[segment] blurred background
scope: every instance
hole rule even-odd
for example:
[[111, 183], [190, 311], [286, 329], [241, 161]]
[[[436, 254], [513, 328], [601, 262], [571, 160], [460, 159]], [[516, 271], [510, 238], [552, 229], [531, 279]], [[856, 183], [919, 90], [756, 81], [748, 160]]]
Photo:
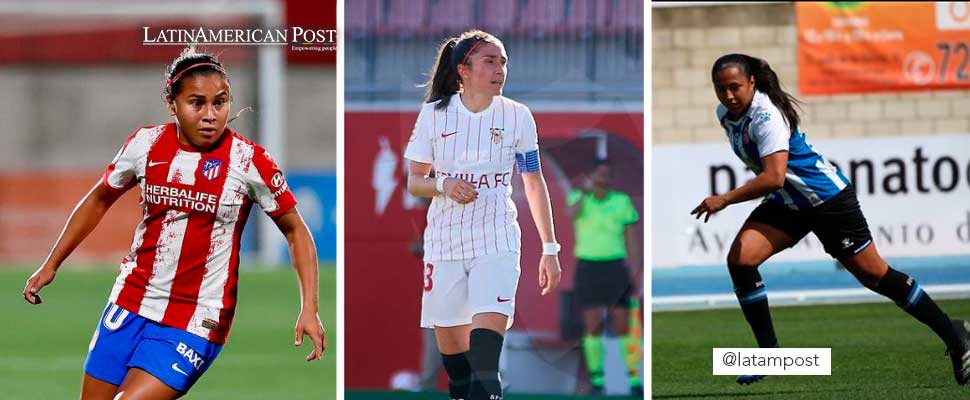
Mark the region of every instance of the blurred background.
[[[579, 176], [590, 171], [595, 158], [605, 156], [613, 161], [615, 188], [629, 193], [642, 215], [644, 2], [640, 0], [589, 1], [585, 0], [351, 0], [346, 2], [345, 160], [346, 170], [346, 334], [348, 338], [345, 380], [349, 398], [409, 398], [405, 393], [386, 390], [445, 390], [446, 374], [421, 359], [427, 353], [432, 363], [440, 357], [433, 341], [425, 342], [419, 325], [422, 263], [416, 252], [424, 228], [427, 203], [406, 193], [406, 161], [401, 157], [422, 103], [424, 82], [434, 61], [437, 48], [445, 38], [476, 27], [491, 32], [504, 42], [510, 60], [504, 95], [530, 106], [537, 122], [543, 169], [552, 199], [558, 240], [564, 245], [559, 257], [564, 273], [561, 294], [543, 297], [538, 294], [537, 267], [541, 246], [517, 176], [513, 185], [523, 234], [522, 275], [520, 279], [515, 323], [505, 340], [501, 367], [510, 400], [532, 393], [581, 394], [589, 390], [578, 344], [582, 329], [576, 310], [569, 305], [575, 265], [571, 219], [564, 213], [566, 193], [578, 184]], [[617, 354], [607, 354], [607, 393], [621, 394], [627, 391], [624, 366]], [[434, 368], [431, 383], [419, 381], [422, 368]], [[419, 393], [413, 398], [429, 398], [430, 394]]]
[[[777, 73], [785, 89], [804, 103], [800, 114], [808, 142], [853, 181], [879, 251], [893, 267], [911, 274], [934, 298], [970, 298], [970, 73], [967, 49], [970, 43], [970, 2], [877, 3], [873, 2], [771, 2], [765, 3], [677, 2], [652, 4], [652, 166], [652, 219], [654, 340], [654, 395], [677, 397], [731, 395], [732, 378], [710, 376], [710, 347], [753, 347], [754, 340], [738, 308], [724, 259], [738, 229], [758, 201], [731, 206], [703, 224], [688, 213], [708, 195], [726, 192], [754, 177], [732, 152], [714, 113], [718, 102], [711, 83], [711, 65], [722, 55], [738, 52], [765, 59]], [[872, 370], [867, 354], [886, 352], [887, 337], [846, 338], [864, 332], [915, 332], [920, 344], [904, 343], [892, 349], [937, 351], [938, 343], [883, 298], [867, 290], [824, 252], [813, 234], [770, 260], [761, 269], [772, 305], [877, 302], [873, 309], [842, 305], [829, 308], [802, 307], [773, 311], [782, 345], [797, 347], [833, 347], [833, 377], [776, 384], [757, 393], [817, 384], [836, 392], [822, 397], [898, 397], [897, 384], [931, 372], [930, 384], [950, 387], [949, 368], [943, 359], [887, 367], [871, 378], [850, 373]], [[967, 301], [944, 302], [943, 307], [953, 317], [967, 318]], [[921, 392], [920, 396], [948, 398], [952, 392]], [[910, 360], [908, 353], [893, 354], [892, 360]], [[718, 334], [699, 335], [716, 325]], [[878, 383], [881, 387], [859, 385], [860, 381]], [[685, 355], [691, 345], [698, 353]], [[810, 315], [825, 315], [809, 322]]]
[[[87, 345], [140, 216], [136, 190], [122, 197], [91, 235], [66, 262], [55, 283], [45, 291], [45, 305], [31, 308], [17, 297], [29, 273], [43, 261], [75, 205], [97, 181], [126, 138], [140, 126], [171, 122], [162, 99], [165, 68], [185, 46], [143, 46], [146, 25], [154, 32], [167, 28], [277, 28], [336, 29], [336, 2], [303, 0], [185, 1], [34, 1], [4, 0], [0, 4], [0, 127], [0, 285], [4, 294], [0, 314], [22, 328], [8, 333], [0, 350], [0, 384], [7, 397], [64, 398], [76, 395]], [[335, 350], [336, 164], [336, 68], [334, 51], [292, 51], [289, 46], [200, 46], [200, 50], [217, 54], [227, 67], [232, 84], [234, 112], [252, 106], [231, 124], [233, 129], [267, 148], [284, 170], [315, 239], [321, 263], [321, 315], [328, 330], [331, 348]], [[302, 349], [292, 349], [292, 327], [299, 310], [298, 290], [281, 233], [261, 211], [254, 209], [243, 239], [239, 307], [232, 337], [215, 366], [192, 391], [193, 396], [232, 398], [330, 398], [335, 392], [334, 350], [329, 351], [324, 364], [305, 365]]]

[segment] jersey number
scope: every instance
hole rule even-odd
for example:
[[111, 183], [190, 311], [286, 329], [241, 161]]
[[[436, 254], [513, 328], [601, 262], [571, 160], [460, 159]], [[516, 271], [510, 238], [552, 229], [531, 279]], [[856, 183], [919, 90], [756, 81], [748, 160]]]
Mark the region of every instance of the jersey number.
[[432, 264], [428, 263], [425, 268], [424, 285], [423, 291], [428, 292], [432, 291], [433, 285], [432, 275], [433, 273], [434, 267]]
[[129, 315], [129, 311], [121, 308], [114, 304], [112, 304], [109, 310], [105, 315], [103, 321], [105, 328], [113, 331], [118, 329], [121, 325], [125, 318]]

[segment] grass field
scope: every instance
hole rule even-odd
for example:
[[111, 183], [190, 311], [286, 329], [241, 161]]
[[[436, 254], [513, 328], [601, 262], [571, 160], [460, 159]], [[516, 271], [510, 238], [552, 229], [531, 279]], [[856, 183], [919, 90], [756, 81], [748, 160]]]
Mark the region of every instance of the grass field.
[[[237, 312], [229, 341], [212, 367], [184, 399], [334, 399], [336, 391], [336, 269], [320, 268], [320, 316], [328, 332], [328, 349], [322, 361], [307, 363], [304, 358], [312, 347], [307, 339], [301, 349], [293, 346], [293, 329], [299, 310], [298, 288], [295, 273], [292, 269], [244, 270], [241, 274]], [[7, 267], [0, 270], [0, 314], [6, 327], [0, 337], [0, 399], [57, 399], [78, 398], [83, 363], [91, 337], [117, 272], [113, 269], [77, 271], [68, 266], [60, 271], [54, 283], [42, 292], [44, 303], [38, 307], [25, 303], [20, 294], [30, 269]]]
[[[953, 379], [949, 358], [944, 355], [945, 346], [930, 330], [888, 302], [868, 304], [782, 307], [772, 309], [772, 316], [780, 342], [785, 347], [832, 347], [832, 376], [788, 376], [770, 377], [758, 384], [743, 387], [734, 383], [734, 376], [712, 376], [712, 347], [755, 347], [753, 336], [739, 309], [658, 313], [653, 315], [653, 397], [661, 399], [714, 399], [721, 398], [766, 399], [770, 398], [801, 399], [941, 399], [970, 398], [970, 387], [958, 387]], [[940, 301], [941, 306], [952, 318], [970, 318], [970, 300]]]

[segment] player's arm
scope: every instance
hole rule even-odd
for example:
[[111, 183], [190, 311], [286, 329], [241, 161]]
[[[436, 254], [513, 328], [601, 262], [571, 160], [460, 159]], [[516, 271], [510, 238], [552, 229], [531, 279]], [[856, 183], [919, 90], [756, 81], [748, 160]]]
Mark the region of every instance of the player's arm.
[[754, 178], [741, 186], [721, 195], [713, 195], [703, 200], [691, 213], [698, 219], [704, 216], [704, 222], [708, 221], [710, 216], [730, 205], [762, 197], [783, 187], [785, 180], [785, 174], [787, 170], [788, 151], [784, 150], [772, 153], [762, 157], [763, 171]]
[[[540, 237], [543, 243], [558, 243], [555, 236], [551, 203], [546, 183], [540, 169], [537, 171], [521, 173], [525, 192], [532, 216]], [[543, 255], [540, 261], [539, 276], [539, 284], [542, 289], [542, 296], [558, 288], [561, 276], [561, 271], [557, 255]]]
[[318, 261], [314, 242], [310, 232], [296, 208], [292, 208], [273, 219], [277, 226], [284, 235], [288, 244], [289, 253], [299, 281], [301, 304], [301, 310], [295, 328], [295, 346], [301, 346], [304, 335], [310, 336], [313, 346], [313, 351], [307, 355], [306, 360], [310, 361], [322, 359], [322, 354], [326, 347], [326, 332], [319, 317]]
[[[467, 182], [458, 178], [446, 177], [434, 178], [430, 177], [431, 164], [419, 162], [411, 160], [409, 163], [409, 171], [407, 185], [409, 193], [418, 197], [433, 197], [441, 193], [443, 193], [453, 200], [461, 204], [467, 204], [477, 199], [478, 193], [474, 186]], [[441, 186], [441, 191], [438, 190], [438, 179], [442, 179]]]
[[64, 261], [75, 249], [95, 228], [108, 210], [125, 191], [121, 190], [110, 190], [100, 180], [77, 205], [73, 211], [44, 263], [30, 276], [24, 288], [23, 295], [26, 301], [32, 304], [40, 304], [42, 300], [39, 293], [42, 288], [52, 282], [58, 269]]
[[644, 267], [640, 252], [641, 244], [639, 237], [637, 233], [636, 224], [629, 224], [625, 226], [624, 235], [627, 253], [627, 259], [629, 264], [631, 283], [636, 294], [639, 293], [642, 279], [642, 271]]

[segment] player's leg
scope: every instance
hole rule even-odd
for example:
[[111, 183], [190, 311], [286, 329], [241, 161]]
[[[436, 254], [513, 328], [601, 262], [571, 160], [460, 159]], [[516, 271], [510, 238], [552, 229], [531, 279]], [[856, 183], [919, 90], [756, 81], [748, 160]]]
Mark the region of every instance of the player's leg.
[[181, 393], [172, 388], [150, 373], [138, 368], [131, 368], [126, 376], [124, 381], [120, 387], [117, 396], [115, 400], [170, 400], [179, 397]]
[[433, 261], [425, 263], [425, 283], [422, 297], [421, 326], [425, 328], [433, 328], [438, 350], [441, 355], [443, 365], [448, 376], [449, 393], [450, 399], [466, 399], [471, 377], [471, 371], [467, 357], [472, 318], [468, 304], [468, 282], [463, 261]]
[[[604, 386], [603, 347], [603, 332], [605, 307], [601, 306], [588, 306], [583, 309], [582, 314], [584, 326], [584, 335], [582, 339], [582, 347], [584, 359], [590, 379], [590, 383], [592, 390], [592, 394], [601, 394]], [[576, 281], [578, 286], [578, 278]]]
[[849, 186], [814, 211], [813, 229], [828, 253], [839, 261], [866, 287], [892, 300], [912, 316], [932, 329], [946, 344], [950, 353], [956, 379], [961, 384], [965, 384], [970, 376], [970, 338], [964, 321], [952, 321], [922, 289], [914, 279], [905, 274], [890, 267], [878, 253], [855, 193], [854, 187]]
[[472, 328], [470, 333], [468, 358], [472, 373], [472, 381], [467, 400], [501, 400], [503, 395], [499, 367], [499, 363], [505, 332], [512, 324], [514, 315], [515, 297], [520, 270], [519, 265], [519, 254], [506, 253], [480, 257], [471, 261], [468, 275], [469, 301], [473, 315]]
[[778, 347], [778, 342], [773, 327], [770, 315], [766, 288], [758, 269], [761, 264], [774, 254], [793, 245], [801, 236], [795, 237], [779, 228], [763, 223], [749, 220], [742, 227], [734, 241], [727, 257], [728, 270], [742, 311], [754, 334], [759, 347]]
[[965, 384], [970, 378], [970, 328], [965, 321], [951, 320], [913, 278], [890, 267], [878, 253], [874, 244], [870, 244], [858, 253], [839, 261], [866, 287], [892, 300], [905, 311], [919, 321], [931, 328], [945, 342], [953, 364], [955, 378], [960, 385]]
[[112, 400], [117, 393], [119, 386], [113, 384], [93, 377], [85, 373], [82, 380], [81, 393], [80, 400]]
[[584, 330], [582, 341], [582, 347], [585, 365], [590, 378], [591, 394], [601, 394], [604, 386], [603, 363], [603, 345], [604, 315], [606, 311], [606, 304], [598, 299], [603, 297], [603, 272], [599, 263], [579, 259], [577, 264], [573, 294], [575, 302], [580, 309]]

